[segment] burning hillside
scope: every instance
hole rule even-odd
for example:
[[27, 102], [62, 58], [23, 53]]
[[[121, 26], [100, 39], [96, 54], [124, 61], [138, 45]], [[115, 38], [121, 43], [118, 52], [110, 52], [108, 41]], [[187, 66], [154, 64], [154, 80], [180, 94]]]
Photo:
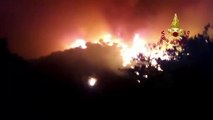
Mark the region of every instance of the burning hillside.
[[[189, 31], [185, 31], [180, 28], [180, 25], [179, 20], [176, 14], [175, 13], [170, 29], [168, 29], [168, 35], [167, 33], [166, 35], [164, 31], [161, 32], [162, 35], [158, 43], [149, 43], [145, 40], [144, 40], [142, 35], [136, 33], [133, 37], [132, 43], [130, 44], [125, 43], [125, 39], [121, 38], [117, 38], [113, 36], [110, 34], [105, 35], [104, 37], [99, 40], [92, 43], [93, 44], [97, 44], [103, 46], [110, 46], [117, 47], [120, 51], [119, 55], [122, 59], [122, 68], [128, 69], [129, 68], [133, 69], [136, 67], [144, 68], [142, 67], [148, 68], [152, 67], [156, 69], [158, 71], [163, 71], [160, 64], [159, 65], [159, 61], [165, 61], [176, 60], [179, 55], [184, 51], [183, 47], [188, 39], [189, 37]], [[82, 49], [87, 49], [87, 42], [83, 39], [78, 39], [69, 47], [74, 48], [78, 47]], [[148, 74], [146, 74], [142, 75], [146, 78], [148, 77]], [[136, 71], [135, 70], [136, 75], [137, 75], [141, 74]], [[185, 54], [189, 56], [189, 53]]]

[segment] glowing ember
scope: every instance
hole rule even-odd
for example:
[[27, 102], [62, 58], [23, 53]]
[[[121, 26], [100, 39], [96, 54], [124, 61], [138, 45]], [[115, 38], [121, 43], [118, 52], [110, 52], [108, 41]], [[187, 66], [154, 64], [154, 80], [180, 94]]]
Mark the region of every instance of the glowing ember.
[[97, 79], [93, 77], [90, 77], [88, 80], [88, 85], [92, 87], [95, 86], [95, 85], [97, 81]]
[[136, 81], [139, 83], [141, 83], [141, 81], [139, 80]]
[[139, 72], [136, 71], [135, 73], [138, 77], [140, 75]]
[[148, 75], [143, 75], [144, 78], [148, 78]]

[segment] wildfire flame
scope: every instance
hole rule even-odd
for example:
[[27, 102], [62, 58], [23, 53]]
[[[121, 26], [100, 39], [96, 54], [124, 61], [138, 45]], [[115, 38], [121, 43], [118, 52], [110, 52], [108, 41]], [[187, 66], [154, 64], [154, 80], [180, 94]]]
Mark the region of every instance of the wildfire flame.
[[75, 48], [80, 47], [78, 48], [86, 49], [87, 48], [86, 43], [86, 41], [82, 39], [78, 39], [71, 44], [71, 48]]
[[[116, 39], [112, 39], [112, 35], [111, 34], [107, 34], [106, 37], [99, 41], [94, 42], [94, 44], [106, 45], [111, 46], [115, 45], [120, 48], [120, 54], [122, 58], [123, 62], [123, 67], [127, 67], [133, 65], [133, 59], [136, 59], [140, 53], [141, 54], [144, 56], [145, 60], [149, 60], [150, 62], [148, 63], [152, 66], [154, 66], [159, 69], [159, 70], [162, 69], [157, 67], [159, 67], [158, 64], [157, 59], [165, 60], [169, 60], [173, 57], [167, 54], [166, 50], [172, 48], [171, 46], [174, 46], [171, 44], [162, 44], [155, 46], [148, 44], [139, 34], [135, 34], [131, 45], [126, 44], [123, 42], [115, 38]], [[77, 39], [76, 42], [75, 40], [71, 46], [71, 48], [81, 47], [79, 48], [85, 49], [87, 48], [86, 43], [87, 43], [85, 40], [81, 39]]]
[[[151, 44], [144, 40], [141, 35], [136, 33], [133, 37], [132, 44], [126, 44], [124, 39], [115, 37], [110, 34], [106, 34], [101, 40], [93, 42], [95, 43], [93, 44], [97, 44], [105, 46], [105, 45], [110, 46], [116, 45], [120, 50], [120, 55], [122, 58], [123, 64], [122, 62], [123, 67], [128, 68], [134, 69], [134, 67], [138, 65], [141, 66], [145, 66], [146, 68], [153, 67], [157, 70], [159, 71], [163, 71], [163, 70], [158, 62], [159, 58], [161, 60], [175, 60], [178, 55], [183, 51], [182, 45], [180, 43], [182, 42], [183, 30], [179, 28], [179, 22], [176, 13], [172, 23], [171, 28], [168, 30], [171, 35], [169, 36], [170, 40], [165, 37], [164, 31], [162, 31], [162, 35], [160, 41], [157, 43]], [[79, 47], [83, 49], [87, 49], [86, 42], [86, 41], [82, 39], [77, 39], [71, 46], [71, 48], [74, 48]], [[168, 50], [173, 50], [175, 54], [170, 54], [169, 55]], [[189, 33], [188, 31], [185, 35], [185, 37], [188, 37]], [[143, 74], [144, 78], [148, 78], [148, 75], [144, 75]], [[139, 75], [138, 71], [137, 73], [136, 71], [137, 75]]]

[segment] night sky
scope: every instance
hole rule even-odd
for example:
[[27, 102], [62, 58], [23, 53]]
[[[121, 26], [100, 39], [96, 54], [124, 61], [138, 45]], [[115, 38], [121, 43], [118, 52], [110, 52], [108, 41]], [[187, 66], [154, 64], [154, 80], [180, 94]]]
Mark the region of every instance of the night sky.
[[34, 58], [49, 54], [52, 52], [60, 50], [64, 50], [66, 46], [70, 44], [77, 38], [84, 38], [90, 41], [98, 39], [102, 34], [111, 33], [115, 35], [120, 35], [128, 40], [133, 36], [135, 32], [140, 33], [147, 41], [152, 42], [158, 41], [162, 30], [168, 30], [175, 12], [177, 13], [181, 23], [181, 27], [186, 30], [190, 30], [192, 35], [202, 32], [203, 28], [208, 22], [212, 23], [213, 19], [212, 8], [213, 3], [212, 0], [0, 0], [0, 37], [5, 37], [8, 39], [9, 47], [13, 53], [17, 53], [25, 58]]

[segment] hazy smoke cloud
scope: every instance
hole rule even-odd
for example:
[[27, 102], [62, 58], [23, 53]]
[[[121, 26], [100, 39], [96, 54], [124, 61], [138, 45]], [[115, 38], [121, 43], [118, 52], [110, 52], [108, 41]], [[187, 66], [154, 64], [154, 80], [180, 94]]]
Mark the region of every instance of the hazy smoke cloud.
[[135, 32], [139, 32], [148, 42], [156, 42], [160, 36], [160, 32], [167, 29], [169, 27], [174, 14], [177, 13], [178, 15], [183, 29], [191, 31], [192, 35], [202, 31], [204, 25], [213, 21], [213, 15], [211, 12], [213, 9], [211, 0], [178, 0], [180, 1], [172, 0], [99, 0], [34, 0], [6, 0], [0, 2], [0, 36], [8, 37], [11, 50], [20, 54], [28, 58], [36, 57], [47, 54], [53, 51], [63, 50], [66, 45], [71, 43], [76, 38], [81, 37], [90, 40], [98, 39], [102, 35], [106, 33], [111, 33], [115, 35], [124, 37], [128, 40], [132, 37]]

